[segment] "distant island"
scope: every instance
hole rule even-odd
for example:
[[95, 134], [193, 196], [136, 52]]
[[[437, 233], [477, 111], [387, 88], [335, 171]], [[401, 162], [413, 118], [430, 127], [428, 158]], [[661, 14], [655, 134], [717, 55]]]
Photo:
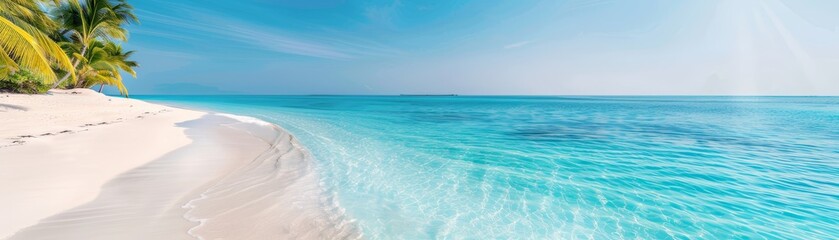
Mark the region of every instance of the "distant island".
[[418, 97], [423, 96], [421, 97], [434, 96], [445, 96], [450, 97], [459, 96], [456, 94], [401, 94], [398, 96], [409, 97]]

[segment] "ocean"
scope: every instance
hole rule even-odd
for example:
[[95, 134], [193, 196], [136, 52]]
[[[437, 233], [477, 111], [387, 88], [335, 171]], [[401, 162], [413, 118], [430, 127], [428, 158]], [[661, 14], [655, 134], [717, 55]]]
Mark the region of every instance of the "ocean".
[[367, 239], [839, 239], [839, 97], [593, 97], [391, 96], [138, 96], [139, 99], [176, 106], [255, 117], [287, 129], [313, 154], [323, 187], [335, 195], [346, 216], [354, 220]]

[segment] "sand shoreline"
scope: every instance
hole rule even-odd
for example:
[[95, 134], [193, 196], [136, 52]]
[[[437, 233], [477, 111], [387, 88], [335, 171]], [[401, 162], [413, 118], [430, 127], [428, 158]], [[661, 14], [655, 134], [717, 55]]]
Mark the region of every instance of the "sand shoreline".
[[306, 239], [323, 238], [360, 238], [360, 232], [343, 213], [335, 198], [322, 189], [310, 155], [292, 136], [277, 126], [254, 119], [173, 108], [129, 99], [108, 97], [88, 90], [56, 91], [51, 95], [26, 95], [4, 94], [0, 100], [0, 192], [3, 196], [0, 201], [0, 238], [19, 239], [143, 239], [155, 238], [176, 239], [259, 239], [283, 237]]

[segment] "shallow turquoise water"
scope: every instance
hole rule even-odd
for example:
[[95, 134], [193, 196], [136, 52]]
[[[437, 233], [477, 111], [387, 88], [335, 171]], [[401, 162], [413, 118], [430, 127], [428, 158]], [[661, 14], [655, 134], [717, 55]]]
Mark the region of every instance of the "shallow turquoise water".
[[482, 239], [491, 238], [562, 239], [579, 238], [610, 239], [753, 239], [839, 239], [839, 98], [817, 97], [389, 97], [305, 96], [140, 96], [146, 100], [255, 117], [278, 124], [293, 133], [314, 154], [325, 185], [338, 196], [348, 215], [357, 220], [367, 239]]

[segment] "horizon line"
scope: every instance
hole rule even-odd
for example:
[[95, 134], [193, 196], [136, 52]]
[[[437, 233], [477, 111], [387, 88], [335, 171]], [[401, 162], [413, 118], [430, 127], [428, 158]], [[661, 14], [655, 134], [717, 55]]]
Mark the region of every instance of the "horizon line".
[[[633, 95], [611, 94], [519, 94], [429, 94], [133, 94], [130, 96], [284, 96], [307, 97], [349, 96], [366, 97], [448, 97], [452, 98], [459, 97], [839, 97], [839, 94], [835, 95], [744, 95], [733, 94], [729, 95], [715, 94], [637, 94]], [[110, 96], [120, 96], [117, 94], [104, 94]]]

